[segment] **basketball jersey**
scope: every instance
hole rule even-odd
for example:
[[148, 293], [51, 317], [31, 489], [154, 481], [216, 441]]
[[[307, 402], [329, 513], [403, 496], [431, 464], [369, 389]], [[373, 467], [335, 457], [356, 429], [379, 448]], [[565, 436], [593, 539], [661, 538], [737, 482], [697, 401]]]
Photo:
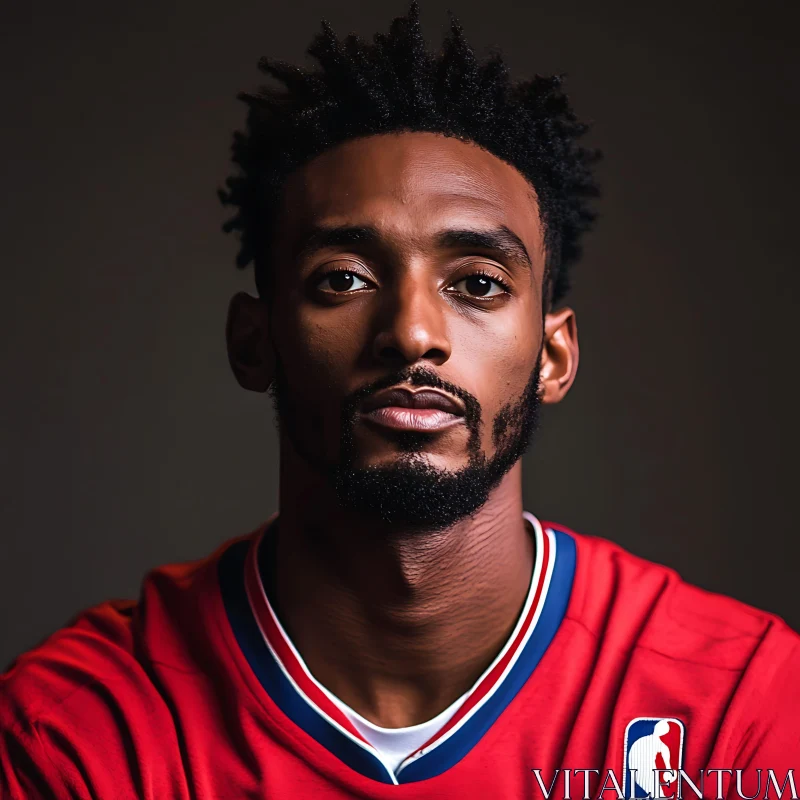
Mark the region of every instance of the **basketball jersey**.
[[614, 544], [527, 515], [536, 537], [536, 558], [528, 596], [506, 645], [448, 716], [398, 762], [373, 745], [346, 708], [311, 675], [268, 601], [261, 578], [272, 549], [260, 546], [272, 529], [267, 525], [227, 543], [203, 560], [158, 568], [146, 575], [138, 601], [111, 601], [90, 609], [35, 649], [21, 656], [0, 680], [0, 798], [242, 798], [487, 798], [674, 797], [697, 785], [706, 797], [762, 796], [771, 779], [789, 797], [800, 758], [800, 638], [777, 617], [684, 583], [674, 571], [635, 557]]

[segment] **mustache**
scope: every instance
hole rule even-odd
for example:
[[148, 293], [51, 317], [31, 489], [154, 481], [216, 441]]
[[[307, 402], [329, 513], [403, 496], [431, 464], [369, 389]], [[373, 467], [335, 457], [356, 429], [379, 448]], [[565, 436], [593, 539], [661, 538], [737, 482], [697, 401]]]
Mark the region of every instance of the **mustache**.
[[343, 403], [343, 415], [345, 419], [352, 419], [357, 409], [368, 396], [402, 383], [417, 387], [428, 387], [442, 390], [461, 400], [465, 409], [465, 422], [469, 429], [475, 430], [479, 424], [481, 417], [481, 406], [476, 397], [466, 390], [442, 378], [435, 372], [427, 367], [418, 367], [405, 368], [380, 378], [361, 387], [346, 397]]

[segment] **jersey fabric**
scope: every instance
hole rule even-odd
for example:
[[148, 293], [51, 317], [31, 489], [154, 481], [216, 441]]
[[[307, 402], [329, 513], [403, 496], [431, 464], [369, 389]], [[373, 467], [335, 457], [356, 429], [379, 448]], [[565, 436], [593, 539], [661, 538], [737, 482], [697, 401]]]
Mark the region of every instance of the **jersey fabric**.
[[[790, 798], [787, 771], [800, 769], [800, 638], [777, 617], [684, 583], [674, 571], [635, 557], [613, 544], [528, 515], [536, 540], [536, 560], [529, 593], [511, 637], [447, 722], [393, 770], [307, 669], [268, 603], [260, 578], [271, 548], [258, 546], [275, 530], [267, 522], [249, 535], [229, 541], [204, 560], [154, 569], [144, 580], [139, 602], [111, 601], [91, 609], [18, 660], [0, 680], [0, 798], [198, 799], [284, 798], [534, 798], [566, 796], [569, 770], [571, 797], [618, 797], [607, 775], [629, 785], [624, 768], [648, 758], [661, 768], [681, 768], [697, 781], [703, 770], [744, 770], [742, 790], [753, 796], [757, 769], [772, 771]], [[704, 796], [716, 797], [719, 777], [723, 797], [739, 797], [732, 775], [717, 773], [709, 777]]]

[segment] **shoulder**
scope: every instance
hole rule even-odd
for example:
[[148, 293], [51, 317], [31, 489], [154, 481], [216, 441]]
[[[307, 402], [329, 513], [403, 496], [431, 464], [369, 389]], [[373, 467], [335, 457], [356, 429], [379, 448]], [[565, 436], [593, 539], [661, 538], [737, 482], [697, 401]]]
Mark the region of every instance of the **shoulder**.
[[795, 723], [800, 714], [800, 636], [776, 615], [685, 582], [675, 570], [643, 559], [604, 539], [576, 533], [557, 523], [542, 522], [542, 526], [559, 530], [574, 538], [577, 556], [573, 588], [565, 618], [583, 633], [594, 681], [601, 683], [604, 695], [615, 696], [621, 722], [643, 715], [679, 717], [691, 724], [696, 756], [705, 740], [717, 765], [785, 769], [800, 755], [800, 731]]
[[204, 597], [216, 580], [216, 567], [221, 553], [240, 537], [227, 542], [209, 556], [193, 561], [163, 565], [149, 571], [143, 579], [138, 599], [107, 601], [80, 613], [71, 622], [48, 637], [37, 646], [17, 657], [0, 679], [0, 725], [6, 725], [18, 718], [35, 721], [44, 715], [51, 715], [77, 693], [90, 692], [93, 686], [141, 688], [150, 682], [148, 667], [155, 662], [185, 670], [192, 670], [192, 636], [201, 634]]
[[558, 523], [542, 522], [543, 526], [562, 531], [575, 539], [577, 555], [575, 579], [567, 615], [597, 637], [664, 655], [673, 660], [731, 670], [744, 670], [757, 652], [771, 652], [774, 657], [788, 657], [800, 650], [800, 636], [778, 616], [719, 593], [711, 592], [686, 582], [674, 569], [644, 559], [605, 539], [576, 532]]
[[[210, 658], [204, 632], [206, 595], [216, 587], [216, 566], [223, 550], [238, 539], [229, 540], [206, 559], [154, 568], [144, 578], [138, 600], [113, 600], [83, 611], [73, 621], [18, 658], [0, 678], [0, 796], [34, 796], [18, 788], [42, 782], [54, 797], [61, 796], [54, 787], [68, 786], [79, 795], [87, 790], [83, 781], [110, 787], [114, 776], [136, 775], [131, 753], [149, 753], [150, 766], [171, 756], [180, 759], [170, 696], [175, 686], [186, 686]], [[175, 676], [173, 689], [164, 688], [165, 671]], [[135, 796], [135, 792], [122, 791], [125, 780], [120, 777], [118, 797]]]
[[105, 692], [119, 693], [117, 687], [121, 676], [131, 672], [133, 646], [131, 620], [136, 605], [131, 601], [111, 601], [87, 610], [33, 649], [19, 656], [0, 678], [0, 796], [13, 798], [49, 796], [62, 798], [67, 791], [63, 774], [56, 765], [40, 726], [43, 722], [71, 749], [83, 728], [89, 727], [76, 714], [81, 707], [93, 717], [97, 717], [91, 703], [84, 703], [86, 697], [99, 697]]
[[133, 653], [132, 619], [137, 605], [133, 600], [118, 600], [103, 603], [80, 613], [72, 622], [48, 637], [36, 647], [16, 658], [6, 673], [0, 676], [0, 726], [7, 727], [23, 721], [34, 722], [41, 714], [51, 712], [74, 693], [97, 681], [108, 682], [127, 668]]

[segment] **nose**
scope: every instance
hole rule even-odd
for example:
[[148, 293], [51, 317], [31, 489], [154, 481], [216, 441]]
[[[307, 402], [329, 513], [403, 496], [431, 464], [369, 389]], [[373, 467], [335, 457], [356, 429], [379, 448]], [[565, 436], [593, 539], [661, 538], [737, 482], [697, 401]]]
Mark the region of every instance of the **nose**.
[[373, 356], [381, 363], [395, 368], [410, 365], [425, 359], [438, 366], [446, 362], [452, 353], [445, 319], [446, 303], [437, 289], [424, 280], [413, 280], [409, 278], [400, 282], [390, 289], [384, 289], [378, 320], [377, 331], [373, 341]]

